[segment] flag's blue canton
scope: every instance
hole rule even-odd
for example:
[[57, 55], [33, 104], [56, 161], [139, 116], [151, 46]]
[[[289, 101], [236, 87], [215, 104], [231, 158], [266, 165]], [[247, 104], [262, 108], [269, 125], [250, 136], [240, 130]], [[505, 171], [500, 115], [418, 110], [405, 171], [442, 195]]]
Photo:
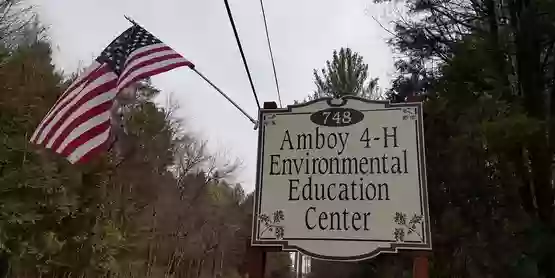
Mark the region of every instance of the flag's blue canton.
[[118, 37], [107, 47], [103, 50], [101, 54], [96, 60], [101, 64], [105, 63], [119, 76], [123, 70], [126, 61], [130, 54], [139, 48], [154, 44], [162, 43], [161, 41], [140, 26], [133, 26], [129, 28]]

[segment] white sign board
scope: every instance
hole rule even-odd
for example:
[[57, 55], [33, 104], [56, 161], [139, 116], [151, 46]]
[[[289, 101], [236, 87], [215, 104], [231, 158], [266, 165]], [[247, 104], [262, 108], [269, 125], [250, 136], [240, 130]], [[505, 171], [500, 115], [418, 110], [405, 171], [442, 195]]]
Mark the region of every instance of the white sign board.
[[383, 252], [396, 252], [400, 249], [430, 250], [431, 245], [425, 169], [422, 114], [421, 103], [392, 104], [351, 97], [339, 99], [321, 99], [283, 109], [262, 109], [260, 115], [258, 169], [254, 210], [252, 244], [266, 246], [282, 246], [284, 250], [296, 250], [313, 257], [330, 260], [359, 260], [373, 257]]

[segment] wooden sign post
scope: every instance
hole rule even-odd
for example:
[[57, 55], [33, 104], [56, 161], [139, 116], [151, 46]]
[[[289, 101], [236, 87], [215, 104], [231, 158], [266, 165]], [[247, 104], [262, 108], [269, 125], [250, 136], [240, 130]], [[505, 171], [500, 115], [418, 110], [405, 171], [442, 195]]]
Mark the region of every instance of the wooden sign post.
[[[415, 255], [413, 259], [413, 277], [416, 278], [429, 278], [429, 257], [428, 259], [429, 253], [427, 252], [415, 252]], [[416, 95], [412, 95], [407, 97], [407, 102], [421, 102], [421, 97]]]
[[[258, 246], [278, 246], [287, 251], [298, 251], [306, 255], [324, 260], [353, 261], [369, 259], [383, 253], [396, 253], [400, 250], [431, 250], [431, 237], [426, 182], [422, 106], [420, 102], [392, 104], [384, 101], [373, 101], [351, 96], [347, 96], [339, 99], [325, 98], [277, 109], [276, 103], [266, 103], [260, 113], [257, 180], [253, 218], [252, 245], [253, 250]], [[414, 261], [414, 273], [417, 278], [427, 277], [427, 257], [419, 254]], [[255, 259], [261, 264], [264, 259], [263, 253]], [[253, 271], [253, 275], [260, 275], [260, 271]]]
[[415, 255], [413, 259], [413, 278], [429, 278], [429, 266], [428, 255], [430, 255], [426, 252], [415, 252]]

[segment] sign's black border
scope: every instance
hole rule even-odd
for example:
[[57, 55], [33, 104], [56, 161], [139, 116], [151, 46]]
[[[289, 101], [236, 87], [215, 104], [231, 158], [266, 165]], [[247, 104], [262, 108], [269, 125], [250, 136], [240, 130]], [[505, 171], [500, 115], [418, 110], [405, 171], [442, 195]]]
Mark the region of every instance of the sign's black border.
[[[322, 98], [310, 101], [302, 104], [290, 105], [285, 108], [271, 109], [260, 109], [259, 114], [259, 125], [256, 180], [255, 191], [255, 199], [253, 205], [253, 211], [251, 244], [254, 246], [279, 246], [286, 251], [299, 251], [304, 254], [318, 259], [338, 261], [355, 261], [373, 258], [382, 253], [396, 253], [400, 250], [431, 250], [432, 248], [429, 211], [425, 156], [424, 128], [423, 121], [422, 103], [418, 102], [410, 103], [391, 103], [388, 101], [380, 101], [370, 100], [353, 96], [346, 96], [339, 99], [329, 98]], [[259, 222], [258, 218], [260, 207], [262, 170], [263, 158], [263, 152], [264, 118], [265, 114], [271, 114], [292, 112], [293, 109], [309, 106], [321, 102], [325, 102], [332, 107], [340, 107], [345, 105], [350, 99], [371, 104], [378, 104], [383, 105], [383, 108], [394, 108], [409, 107], [416, 108], [417, 114], [416, 126], [417, 136], [418, 160], [421, 195], [421, 202], [424, 219], [423, 231], [424, 243], [408, 242], [401, 242], [378, 240], [367, 240], [345, 239], [339, 241], [359, 241], [382, 242], [391, 242], [389, 247], [380, 248], [359, 256], [345, 257], [327, 256], [310, 252], [298, 246], [289, 244], [288, 240], [329, 240], [338, 241], [338, 239], [301, 239], [285, 238], [282, 240], [270, 240], [258, 239], [258, 234]], [[342, 101], [339, 103], [333, 103], [338, 100]]]

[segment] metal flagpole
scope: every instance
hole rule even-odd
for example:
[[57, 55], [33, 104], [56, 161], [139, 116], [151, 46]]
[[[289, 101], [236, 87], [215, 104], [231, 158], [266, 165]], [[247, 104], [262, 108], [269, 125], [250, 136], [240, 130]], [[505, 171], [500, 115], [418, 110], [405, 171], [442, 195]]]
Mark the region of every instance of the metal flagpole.
[[[246, 117], [254, 124], [255, 131], [258, 127], [258, 121], [255, 120], [249, 115], [237, 104], [230, 98], [220, 89], [208, 79], [201, 73], [197, 70], [195, 68], [193, 64], [192, 66], [188, 67], [196, 73], [210, 85], [217, 91], [233, 105]], [[141, 26], [139, 24], [126, 15], [124, 15], [124, 16], [128, 21], [134, 25], [139, 26]]]
[[302, 253], [301, 253], [297, 251], [298, 256], [297, 259], [298, 259], [297, 266], [297, 270], [296, 268], [297, 273], [296, 277], [298, 278], [302, 278], [303, 276], [303, 257]]
[[293, 253], [294, 257], [293, 262], [293, 266], [295, 273], [295, 278], [297, 277], [298, 267], [298, 254], [300, 253], [296, 252], [295, 252]]
[[191, 69], [195, 72], [209, 84], [224, 97], [241, 112], [246, 117], [254, 124], [254, 129], [256, 130], [258, 126], [258, 122], [255, 120], [249, 115], [237, 104], [230, 98], [221, 90], [216, 86], [208, 79], [201, 73], [197, 70], [195, 68], [191, 67]]

